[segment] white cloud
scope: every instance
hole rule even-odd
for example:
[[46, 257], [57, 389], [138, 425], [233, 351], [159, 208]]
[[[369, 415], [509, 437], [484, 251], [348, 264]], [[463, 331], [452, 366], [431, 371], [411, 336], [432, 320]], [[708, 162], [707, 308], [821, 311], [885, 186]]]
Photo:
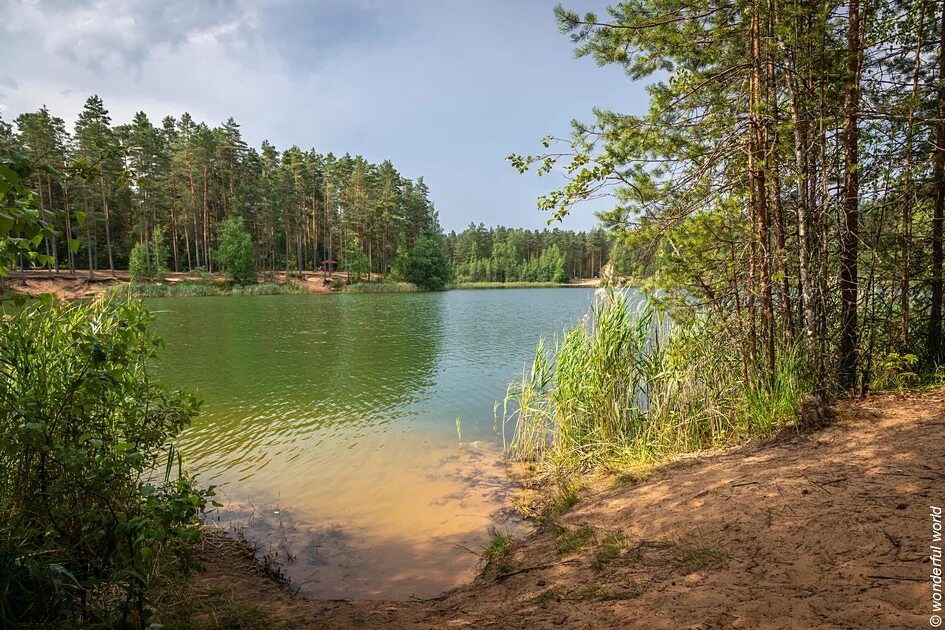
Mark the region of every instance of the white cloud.
[[[502, 160], [507, 153], [538, 151], [538, 140], [548, 132], [567, 133], [570, 117], [589, 118], [591, 105], [602, 104], [630, 110], [641, 102], [642, 88], [630, 85], [617, 68], [598, 70], [590, 60], [572, 60], [568, 39], [558, 33], [548, 4], [540, 1], [400, 2], [325, 0], [218, 0], [211, 2], [175, 0], [60, 2], [3, 1], [0, 5], [0, 55], [11, 61], [0, 77], [0, 96], [5, 120], [47, 104], [53, 112], [71, 122], [90, 93], [101, 95], [115, 122], [125, 122], [142, 109], [154, 120], [188, 111], [197, 119], [216, 125], [233, 115], [242, 125], [247, 141], [257, 144], [267, 137], [282, 149], [293, 143], [326, 151], [360, 153], [375, 161], [389, 158], [409, 177], [425, 176], [446, 228], [461, 228], [471, 220], [541, 226], [545, 219], [535, 211], [535, 198], [554, 184], [549, 179], [518, 175]], [[594, 221], [585, 216], [569, 226], [587, 228]]]

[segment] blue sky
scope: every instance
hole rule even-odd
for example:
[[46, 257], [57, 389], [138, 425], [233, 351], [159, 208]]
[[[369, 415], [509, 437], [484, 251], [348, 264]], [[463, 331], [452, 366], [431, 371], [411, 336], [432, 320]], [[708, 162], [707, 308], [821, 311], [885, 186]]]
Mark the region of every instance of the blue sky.
[[[0, 114], [6, 121], [44, 104], [71, 123], [89, 94], [100, 94], [116, 123], [128, 121], [136, 110], [144, 110], [155, 120], [187, 111], [210, 124], [219, 124], [232, 114], [241, 125], [247, 141], [257, 146], [266, 137], [281, 150], [295, 144], [327, 152], [360, 154], [373, 161], [389, 159], [408, 177], [424, 176], [445, 228], [459, 230], [471, 221], [536, 228], [544, 226], [548, 217], [536, 210], [536, 198], [562, 182], [560, 176], [519, 175], [504, 159], [509, 153], [536, 153], [543, 135], [568, 135], [572, 118], [590, 121], [594, 105], [629, 113], [643, 111], [647, 100], [643, 84], [631, 82], [618, 67], [599, 68], [592, 59], [574, 59], [569, 38], [558, 31], [552, 12], [554, 3], [535, 0], [256, 0], [144, 0], [137, 3], [3, 0], [0, 4], [0, 53], [7, 62], [0, 70]], [[577, 209], [562, 227], [585, 230], [596, 223], [591, 207]], [[563, 3], [569, 8], [604, 13], [605, 2], [579, 0]]]

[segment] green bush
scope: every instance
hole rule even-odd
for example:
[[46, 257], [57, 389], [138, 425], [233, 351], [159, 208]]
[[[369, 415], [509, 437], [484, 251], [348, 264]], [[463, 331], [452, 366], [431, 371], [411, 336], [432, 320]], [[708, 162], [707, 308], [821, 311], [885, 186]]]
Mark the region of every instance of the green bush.
[[216, 253], [216, 258], [233, 281], [240, 284], [250, 284], [256, 282], [257, 278], [255, 259], [255, 254], [250, 234], [245, 230], [241, 219], [228, 219], [222, 223], [219, 238], [219, 247]]
[[166, 262], [168, 255], [163, 232], [159, 227], [154, 229], [150, 243], [138, 243], [134, 245], [129, 258], [129, 275], [132, 283], [136, 283], [160, 280], [161, 274], [167, 270]]
[[201, 492], [184, 473], [168, 442], [197, 415], [198, 403], [191, 395], [167, 392], [148, 375], [147, 367], [161, 343], [148, 332], [151, 316], [139, 301], [102, 298], [93, 302], [61, 302], [47, 296], [0, 320], [0, 627], [20, 624], [65, 626], [83, 622], [112, 626], [147, 622], [147, 589], [159, 570], [186, 559], [187, 543], [199, 537], [199, 518], [211, 491]]
[[130, 282], [137, 283], [156, 279], [156, 275], [151, 264], [150, 265], [148, 246], [143, 243], [136, 243], [132, 249], [129, 260], [129, 270]]
[[421, 235], [417, 239], [413, 247], [410, 251], [404, 268], [405, 280], [416, 285], [422, 289], [434, 291], [441, 290], [445, 287], [450, 278], [450, 271], [449, 262], [444, 254], [439, 239], [433, 236]]
[[406, 236], [402, 231], [398, 235], [396, 252], [389, 276], [389, 279], [398, 282], [406, 281], [410, 256], [410, 252], [407, 245]]
[[348, 275], [349, 280], [353, 277], [355, 282], [359, 281], [361, 276], [369, 272], [369, 263], [360, 243], [356, 236], [351, 235], [348, 240], [342, 252], [342, 267]]

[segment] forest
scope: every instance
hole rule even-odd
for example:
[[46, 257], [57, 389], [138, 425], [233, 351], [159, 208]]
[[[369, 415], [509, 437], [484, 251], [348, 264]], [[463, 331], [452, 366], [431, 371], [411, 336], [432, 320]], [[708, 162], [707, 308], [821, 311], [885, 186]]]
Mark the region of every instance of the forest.
[[577, 232], [555, 228], [551, 230], [525, 230], [500, 226], [490, 229], [481, 224], [472, 224], [460, 233], [450, 232], [445, 240], [447, 254], [452, 264], [455, 282], [567, 282], [569, 278], [592, 278], [598, 276], [603, 265], [609, 260], [610, 242], [604, 231], [600, 228], [586, 232]]
[[[60, 237], [51, 236], [39, 246], [55, 269], [125, 269], [134, 243], [151, 241], [155, 228], [162, 228], [169, 245], [169, 269], [173, 271], [218, 270], [215, 257], [221, 225], [229, 218], [241, 218], [252, 236], [257, 268], [265, 270], [309, 270], [341, 257], [350, 237], [355, 237], [372, 271], [387, 271], [396, 252], [398, 234], [404, 233], [410, 244], [423, 233], [439, 234], [438, 220], [425, 182], [403, 177], [389, 160], [373, 165], [360, 156], [324, 154], [292, 147], [281, 152], [265, 140], [259, 149], [247, 146], [233, 118], [217, 128], [193, 120], [189, 114], [163, 118], [157, 127], [140, 111], [129, 124], [114, 125], [100, 97], [90, 96], [69, 133], [63, 120], [44, 109], [16, 117], [14, 126], [0, 122], [0, 144], [22, 151], [33, 162], [52, 166], [56, 170], [39, 172], [31, 180], [41, 211], [48, 214]], [[71, 176], [66, 164], [94, 169], [94, 177]], [[76, 227], [80, 217], [84, 227]]]
[[[6, 149], [20, 151], [33, 163], [52, 167], [38, 170], [28, 183], [55, 233], [43, 238], [37, 249], [46, 256], [43, 266], [57, 270], [110, 270], [131, 268], [134, 245], [158, 242], [167, 259], [160, 264], [170, 271], [219, 271], [225, 262], [223, 237], [228, 220], [240, 220], [252, 239], [254, 264], [258, 270], [297, 272], [318, 270], [326, 260], [335, 261], [340, 269], [355, 268], [358, 274], [396, 272], [395, 259], [413, 249], [419, 236], [433, 238], [455, 270], [456, 282], [555, 281], [594, 276], [607, 258], [608, 241], [601, 228], [588, 233], [558, 230], [534, 231], [472, 225], [461, 233], [443, 234], [426, 183], [403, 177], [389, 160], [375, 165], [358, 156], [325, 154], [292, 147], [281, 152], [265, 140], [258, 150], [243, 141], [239, 125], [231, 118], [217, 128], [193, 120], [187, 112], [178, 119], [168, 116], [157, 127], [140, 111], [130, 124], [113, 124], [101, 98], [89, 97], [70, 134], [63, 119], [43, 109], [17, 116], [12, 125], [0, 122], [0, 141]], [[554, 250], [539, 264], [545, 251]]]

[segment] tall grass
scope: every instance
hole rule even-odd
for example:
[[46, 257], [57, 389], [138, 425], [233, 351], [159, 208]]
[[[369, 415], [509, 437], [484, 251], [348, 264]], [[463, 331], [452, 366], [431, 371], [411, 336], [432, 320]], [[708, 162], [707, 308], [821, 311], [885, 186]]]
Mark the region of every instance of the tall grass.
[[297, 294], [306, 292], [304, 287], [294, 284], [263, 283], [247, 285], [219, 285], [212, 282], [201, 282], [155, 283], [134, 283], [126, 285], [118, 285], [108, 289], [110, 294], [120, 296], [132, 296], [142, 298], [173, 297], [194, 297], [232, 295], [262, 295]]
[[709, 318], [702, 317], [675, 324], [643, 303], [635, 310], [624, 293], [609, 291], [606, 299], [593, 306], [588, 316], [557, 340], [554, 352], [547, 351], [544, 342], [539, 343], [531, 369], [509, 387], [503, 406], [503, 435], [511, 427], [507, 450], [512, 457], [528, 461], [537, 461], [554, 467], [585, 468], [606, 462], [651, 460], [675, 453], [735, 442], [742, 437], [771, 431], [796, 416], [800, 398], [807, 390], [796, 351], [781, 353], [774, 378], [754, 378], [746, 384], [735, 347]]
[[342, 292], [347, 293], [402, 293], [417, 292], [421, 290], [417, 285], [407, 282], [401, 282], [386, 281], [382, 282], [363, 282], [357, 283], [344, 287]]
[[257, 283], [259, 284], [239, 285], [233, 285], [223, 294], [234, 295], [271, 295], [294, 294], [301, 294], [306, 293], [306, 289], [302, 286], [290, 283], [283, 284], [277, 283]]
[[567, 283], [546, 282], [514, 281], [516, 282], [465, 282], [455, 283], [447, 285], [447, 289], [485, 289], [518, 288], [557, 288], [571, 286]]

